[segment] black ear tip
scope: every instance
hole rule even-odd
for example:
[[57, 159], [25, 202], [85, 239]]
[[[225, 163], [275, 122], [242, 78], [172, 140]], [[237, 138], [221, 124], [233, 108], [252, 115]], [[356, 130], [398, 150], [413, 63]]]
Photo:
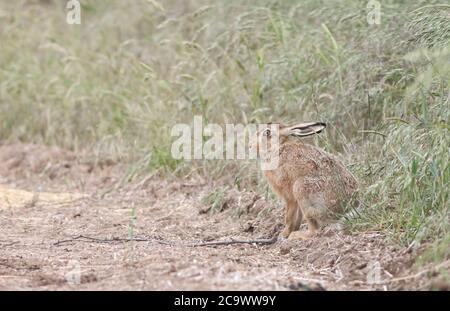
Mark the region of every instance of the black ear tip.
[[328, 125], [324, 122], [318, 122], [318, 125], [320, 125], [324, 127], [325, 129], [327, 126]]

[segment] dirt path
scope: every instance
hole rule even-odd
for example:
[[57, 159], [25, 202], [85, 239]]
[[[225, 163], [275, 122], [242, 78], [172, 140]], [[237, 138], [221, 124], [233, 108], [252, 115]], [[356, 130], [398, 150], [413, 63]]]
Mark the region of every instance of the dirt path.
[[[282, 212], [254, 194], [234, 191], [229, 192], [228, 209], [218, 213], [205, 213], [201, 199], [212, 187], [197, 180], [169, 182], [156, 177], [116, 187], [121, 171], [120, 166], [110, 162], [98, 163], [80, 160], [67, 152], [38, 146], [18, 144], [0, 147], [0, 290], [44, 290], [48, 289], [69, 290], [135, 289], [156, 290], [243, 290], [367, 289], [391, 289], [428, 288], [430, 281], [427, 275], [411, 268], [413, 254], [407, 249], [398, 249], [385, 243], [381, 232], [369, 232], [353, 236], [338, 232], [327, 232], [325, 236], [308, 241], [278, 242], [272, 245], [232, 245], [209, 247], [191, 247], [188, 242], [215, 240], [269, 238], [281, 228]], [[117, 242], [110, 239], [128, 237], [149, 239], [141, 242]], [[73, 238], [80, 235], [110, 240], [102, 242]]]

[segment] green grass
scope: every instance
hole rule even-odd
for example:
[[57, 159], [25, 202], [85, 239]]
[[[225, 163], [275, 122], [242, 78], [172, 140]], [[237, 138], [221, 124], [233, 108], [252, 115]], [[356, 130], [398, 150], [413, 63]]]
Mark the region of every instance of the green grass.
[[450, 255], [441, 250], [450, 236], [449, 185], [450, 37], [450, 8], [442, 1], [382, 1], [381, 25], [367, 25], [366, 1], [351, 0], [257, 1], [174, 1], [115, 0], [103, 1], [83, 0], [82, 26], [72, 26], [65, 23], [65, 11], [61, 1], [0, 1], [0, 139], [28, 141], [60, 146], [76, 151], [89, 148], [102, 155], [130, 162], [130, 180], [137, 174], [160, 170], [183, 176], [198, 172], [212, 179], [219, 177], [229, 186], [267, 190], [255, 165], [246, 162], [214, 161], [175, 161], [170, 155], [170, 128], [177, 123], [191, 123], [194, 115], [202, 115], [207, 121], [222, 124], [278, 121], [323, 120], [330, 124], [325, 134], [317, 139], [318, 144], [343, 158], [360, 180], [361, 210], [347, 223], [352, 230], [382, 230], [395, 242], [406, 245], [413, 241], [430, 243], [430, 258], [444, 260]]

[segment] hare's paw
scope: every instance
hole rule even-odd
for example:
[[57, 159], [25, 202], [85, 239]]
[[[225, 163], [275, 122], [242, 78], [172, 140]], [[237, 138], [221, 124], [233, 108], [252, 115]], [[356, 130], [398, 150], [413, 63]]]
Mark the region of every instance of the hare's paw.
[[290, 240], [308, 240], [314, 237], [316, 235], [310, 231], [295, 231], [291, 233], [288, 238]]
[[289, 237], [292, 231], [293, 230], [291, 230], [287, 227], [285, 227], [283, 231], [281, 233], [279, 237], [279, 238], [286, 239]]

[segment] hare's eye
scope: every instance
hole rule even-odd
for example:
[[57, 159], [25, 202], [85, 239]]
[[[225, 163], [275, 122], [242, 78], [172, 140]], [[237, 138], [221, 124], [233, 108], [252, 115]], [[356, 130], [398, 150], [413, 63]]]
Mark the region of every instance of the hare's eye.
[[270, 129], [266, 129], [265, 131], [264, 129], [263, 135], [267, 137], [270, 137], [271, 133]]

